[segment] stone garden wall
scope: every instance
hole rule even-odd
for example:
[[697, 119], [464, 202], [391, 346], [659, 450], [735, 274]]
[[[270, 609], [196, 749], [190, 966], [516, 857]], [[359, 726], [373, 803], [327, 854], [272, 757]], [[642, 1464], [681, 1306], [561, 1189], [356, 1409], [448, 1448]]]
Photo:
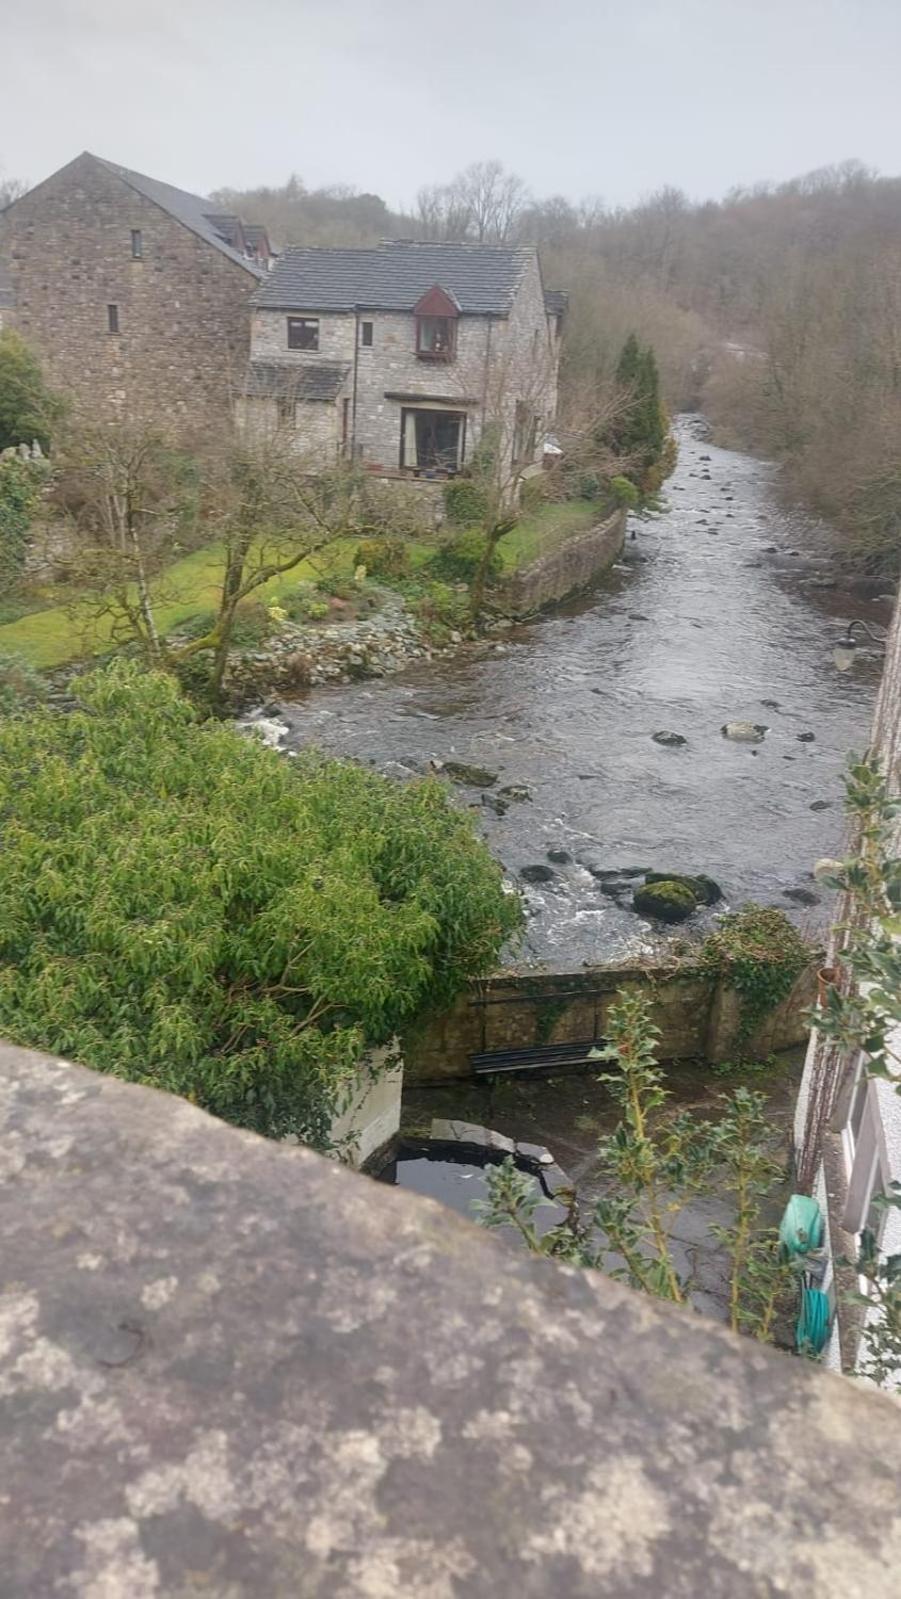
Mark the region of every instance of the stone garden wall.
[[[741, 1020], [739, 997], [718, 979], [688, 966], [677, 970], [670, 966], [612, 966], [567, 973], [504, 973], [471, 987], [450, 1010], [408, 1033], [403, 1041], [407, 1083], [433, 1083], [469, 1075], [471, 1053], [605, 1037], [608, 1009], [624, 987], [638, 987], [648, 992], [654, 1022], [660, 1031], [660, 1058], [665, 1061], [700, 1059], [716, 1062], [729, 1059], [736, 1049]], [[792, 993], [742, 1045], [742, 1053], [758, 1058], [804, 1043], [808, 1034], [803, 1015], [815, 996], [815, 975], [813, 966], [801, 978]]]
[[614, 514], [582, 534], [575, 535], [492, 588], [491, 604], [504, 614], [517, 617], [528, 616], [587, 588], [601, 576], [617, 558], [623, 547], [627, 512], [618, 509]]

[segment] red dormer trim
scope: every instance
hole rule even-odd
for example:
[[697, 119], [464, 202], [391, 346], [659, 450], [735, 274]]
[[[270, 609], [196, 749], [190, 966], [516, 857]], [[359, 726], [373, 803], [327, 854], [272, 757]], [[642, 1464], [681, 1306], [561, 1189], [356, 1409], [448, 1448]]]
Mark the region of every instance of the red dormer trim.
[[460, 315], [460, 308], [455, 299], [443, 288], [439, 284], [435, 284], [422, 296], [413, 309], [414, 313], [417, 317], [456, 318]]

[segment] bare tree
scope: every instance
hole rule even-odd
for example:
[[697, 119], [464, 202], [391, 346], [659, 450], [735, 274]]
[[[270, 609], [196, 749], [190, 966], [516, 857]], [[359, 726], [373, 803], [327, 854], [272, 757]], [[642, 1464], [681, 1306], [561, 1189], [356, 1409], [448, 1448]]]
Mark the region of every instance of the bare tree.
[[507, 172], [500, 161], [493, 159], [472, 164], [445, 185], [432, 185], [420, 190], [417, 199], [417, 218], [426, 238], [495, 244], [504, 244], [511, 240], [528, 199], [527, 190], [522, 180], [514, 174]]
[[28, 191], [29, 186], [28, 182], [11, 177], [4, 177], [0, 171], [0, 212]]

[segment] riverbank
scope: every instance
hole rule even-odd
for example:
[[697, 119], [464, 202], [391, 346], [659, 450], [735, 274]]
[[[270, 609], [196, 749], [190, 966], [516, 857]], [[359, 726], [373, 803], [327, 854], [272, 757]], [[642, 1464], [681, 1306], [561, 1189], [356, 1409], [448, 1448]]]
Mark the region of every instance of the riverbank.
[[[449, 661], [415, 663], [384, 681], [333, 686], [280, 705], [285, 747], [314, 743], [407, 778], [450, 762], [485, 769], [494, 780], [481, 787], [457, 785], [460, 802], [477, 808], [486, 837], [526, 896], [529, 924], [517, 958], [555, 970], [656, 955], [667, 936], [606, 889], [631, 871], [707, 873], [722, 886], [724, 902], [695, 913], [685, 927], [689, 937], [704, 934], [718, 912], [751, 900], [780, 907], [815, 938], [828, 918], [828, 905], [811, 877], [814, 860], [841, 850], [841, 778], [848, 751], [865, 743], [880, 662], [864, 658], [848, 677], [834, 672], [831, 651], [836, 635], [853, 616], [887, 620], [887, 608], [847, 589], [812, 586], [829, 579], [803, 557], [797, 520], [786, 518], [773, 490], [771, 467], [706, 443], [691, 418], [679, 424], [680, 460], [667, 486], [669, 509], [652, 520], [631, 519], [624, 553], [593, 593], [539, 622], [507, 628], [498, 639], [463, 648]], [[734, 720], [766, 727], [758, 743], [731, 742], [721, 728]], [[658, 742], [654, 734], [676, 734], [676, 742]]]

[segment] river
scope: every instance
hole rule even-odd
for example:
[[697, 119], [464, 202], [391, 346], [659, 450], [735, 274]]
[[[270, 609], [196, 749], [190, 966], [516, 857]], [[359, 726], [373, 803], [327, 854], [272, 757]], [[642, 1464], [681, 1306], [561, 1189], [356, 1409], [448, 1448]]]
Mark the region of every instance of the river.
[[[525, 886], [529, 923], [519, 958], [558, 967], [625, 957], [658, 947], [661, 932], [607, 895], [578, 856], [606, 869], [636, 867], [711, 874], [722, 887], [727, 907], [751, 900], [778, 905], [809, 929], [822, 924], [827, 906], [794, 900], [818, 896], [810, 874], [814, 860], [839, 848], [842, 834], [841, 773], [849, 751], [865, 746], [878, 672], [875, 658], [842, 676], [832, 664], [832, 645], [843, 622], [859, 615], [886, 623], [887, 605], [833, 587], [803, 519], [779, 506], [770, 464], [708, 444], [702, 419], [684, 418], [678, 424], [679, 462], [665, 489], [669, 509], [655, 519], [631, 518], [624, 557], [590, 596], [550, 616], [461, 651], [455, 659], [417, 665], [392, 678], [322, 689], [282, 709], [288, 750], [310, 743], [397, 772], [397, 765], [426, 771], [431, 761], [474, 763], [499, 775], [485, 802], [479, 790], [453, 785], [460, 802], [474, 804], [489, 844], [518, 882], [523, 866], [549, 865], [548, 850], [573, 857], [552, 864], [553, 879]], [[720, 728], [733, 719], [767, 725], [759, 746], [730, 742]], [[490, 806], [507, 785], [528, 791], [499, 815]], [[679, 733], [686, 743], [664, 748], [651, 739], [657, 730]]]

